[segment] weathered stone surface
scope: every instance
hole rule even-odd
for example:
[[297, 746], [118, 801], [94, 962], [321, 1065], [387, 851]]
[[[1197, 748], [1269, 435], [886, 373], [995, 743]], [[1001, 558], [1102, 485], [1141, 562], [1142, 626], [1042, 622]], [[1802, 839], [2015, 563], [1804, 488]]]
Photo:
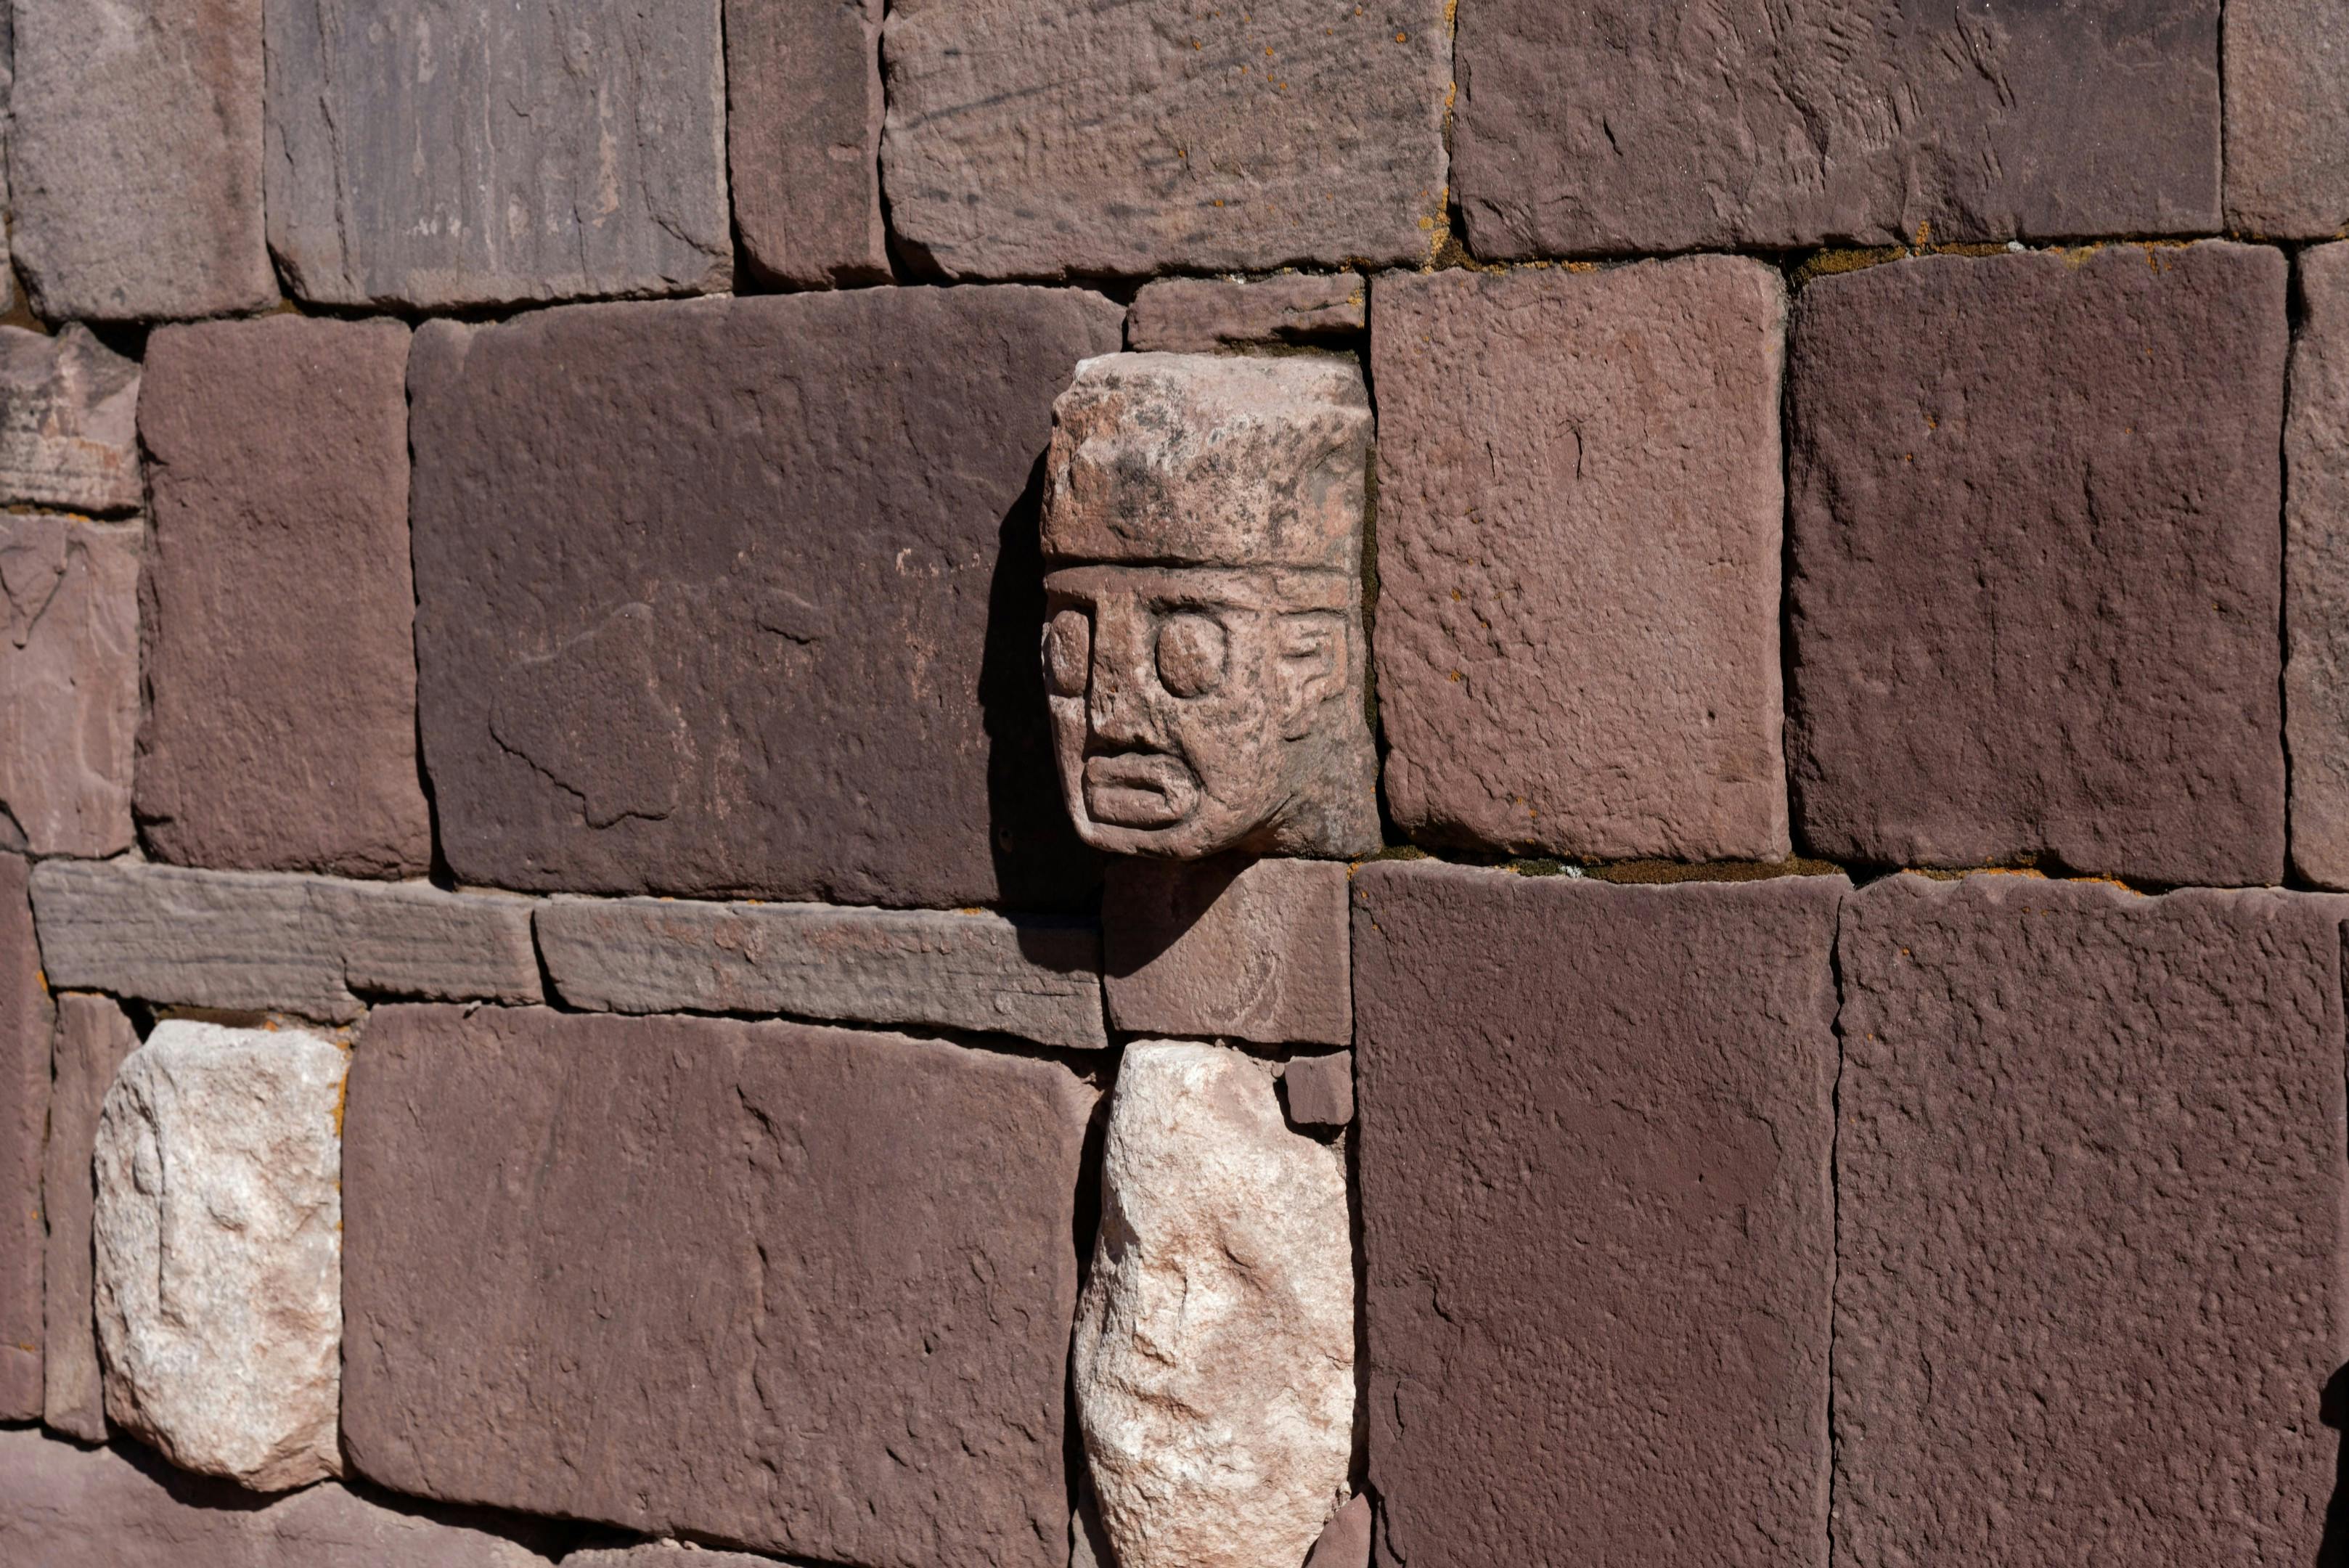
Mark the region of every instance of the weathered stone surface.
[[1078, 1501], [1071, 1516], [1071, 1545], [1069, 1568], [1118, 1568], [1100, 1517], [1098, 1505], [1088, 1477], [1078, 1480]]
[[1233, 1037], [1267, 1044], [1348, 1044], [1352, 1036], [1346, 867], [1335, 862], [1224, 856], [1203, 861], [1174, 862], [1123, 857], [1111, 861], [1105, 879], [1102, 914], [1107, 970], [1104, 981], [1112, 1018], [1122, 1030], [1155, 1034]]
[[143, 504], [143, 487], [135, 434], [140, 367], [108, 349], [87, 327], [75, 321], [52, 337], [12, 327], [0, 327], [0, 504], [55, 506], [94, 516], [135, 511]]
[[532, 901], [500, 894], [450, 893], [421, 883], [387, 885], [263, 873], [210, 872], [146, 864], [49, 861], [34, 874], [34, 896], [51, 983], [164, 1003], [236, 1011], [281, 1011], [330, 1022], [348, 1022], [362, 1012], [360, 994], [523, 1002], [541, 1001], [541, 982], [530, 927]]
[[1876, 864], [1969, 866], [2040, 856], [2077, 871], [2173, 884], [2275, 882], [2283, 871], [2285, 774], [2279, 694], [2280, 483], [2287, 265], [2274, 250], [2217, 244], [1904, 261], [1813, 283], [1798, 301], [1788, 377], [1792, 545], [1787, 753], [1797, 838], [1814, 854]]
[[2349, 12], [2329, 0], [2230, 0], [2224, 9], [2226, 149], [2225, 188], [2228, 227], [2239, 233], [2280, 238], [2338, 238], [2349, 224], [2349, 103], [2338, 90], [2344, 70], [2349, 70]]
[[107, 1438], [95, 1322], [93, 1266], [94, 1147], [102, 1103], [119, 1066], [139, 1043], [129, 1019], [110, 999], [76, 993], [57, 1000], [41, 1206], [47, 1231], [44, 1271], [43, 1423], [55, 1429], [95, 1444]]
[[1782, 859], [1789, 848], [1781, 741], [1779, 628], [1783, 504], [1779, 399], [1786, 303], [1777, 274], [1754, 261], [1706, 256], [1581, 274], [1555, 271], [1381, 275], [1371, 357], [1381, 400], [1379, 690], [1390, 806], [1400, 826], [1427, 841], [1601, 858]]
[[51, 1003], [42, 978], [41, 956], [27, 900], [27, 863], [18, 855], [0, 853], [0, 1420], [36, 1420], [42, 1408], [43, 1223], [40, 1196], [45, 1130], [50, 1091]]
[[1423, 1568], [1538, 1563], [1825, 1564], [1836, 993], [1829, 954], [1844, 879], [1833, 877], [1638, 888], [1405, 861], [1366, 866], [1356, 875], [1357, 1144], [1366, 1282], [1370, 1487], [1380, 1499], [1381, 1557]]
[[734, 222], [753, 267], [772, 279], [801, 286], [833, 286], [890, 280], [878, 161], [885, 105], [879, 63], [882, 0], [807, 6], [776, 5], [761, 0], [726, 0], [727, 139]]
[[1668, 0], [1614, 0], [1563, 7], [1537, 0], [1498, 0], [1462, 10], [1456, 41], [1454, 175], [1473, 250], [1492, 258], [1870, 243], [2208, 233], [2218, 227], [2220, 202], [2219, 0], [2093, 0], [2079, 5], [1938, 7], [1837, 0], [1787, 8], [1749, 1], [1697, 9]]
[[418, 772], [405, 368], [410, 334], [398, 323], [281, 317], [168, 328], [150, 338], [140, 407], [140, 433], [152, 458], [152, 544], [141, 586], [148, 712], [140, 738], [135, 806], [152, 852], [182, 864], [392, 877], [420, 874], [430, 863], [430, 820]]
[[1078, 1272], [1071, 1230], [1092, 1091], [1055, 1064], [878, 1033], [730, 1020], [585, 1016], [527, 1010], [401, 1007], [376, 1012], [355, 1064], [347, 1108], [345, 1441], [358, 1469], [407, 1493], [487, 1502], [877, 1568], [1061, 1568], [1068, 1551], [1062, 1409]]
[[1340, 1052], [1336, 1054], [1292, 1058], [1282, 1071], [1282, 1092], [1290, 1121], [1299, 1127], [1323, 1128], [1341, 1127], [1350, 1123], [1354, 1114], [1351, 1053]]
[[1368, 284], [1359, 273], [1288, 274], [1256, 279], [1162, 278], [1144, 285], [1128, 310], [1127, 348], [1139, 351], [1200, 352], [1242, 345], [1311, 342], [1361, 332], [1364, 327]]
[[1053, 791], [1035, 642], [1042, 617], [1030, 480], [1049, 438], [1049, 407], [1078, 359], [1115, 345], [1118, 309], [1092, 293], [1012, 288], [885, 290], [539, 312], [497, 327], [429, 326], [414, 352], [415, 523], [424, 737], [446, 857], [460, 880], [524, 889], [752, 896], [933, 907], [1065, 905], [1084, 897], [1098, 872], [1075, 841]]
[[724, 172], [725, 88], [719, 0], [667, 0], [656, 10], [609, 0], [508, 8], [427, 0], [354, 6], [338, 0], [271, 0], [268, 9], [267, 208], [269, 243], [299, 297], [342, 306], [391, 305], [430, 309], [578, 296], [704, 292], [730, 286], [732, 251]]
[[0, 804], [27, 847], [36, 853], [105, 856], [125, 850], [132, 841], [133, 758], [140, 721], [139, 583], [142, 530], [135, 524], [108, 525], [47, 513], [0, 514], [0, 592], [5, 594], [9, 636], [0, 646]]
[[262, 159], [264, 50], [262, 0], [209, 0], [192, 6], [145, 0], [109, 5], [26, 5], [15, 18], [7, 147], [13, 251], [36, 314], [48, 321], [189, 317], [258, 309], [278, 298], [264, 238]]
[[1101, 936], [1091, 923], [973, 912], [900, 911], [792, 904], [711, 904], [637, 898], [611, 900], [560, 899], [539, 906], [533, 922], [547, 970], [563, 1001], [573, 1007], [633, 1013], [687, 1012], [792, 1014], [802, 1018], [934, 1026], [1010, 1033], [1044, 1044], [1084, 1049], [1107, 1045], [1101, 990]]
[[702, 1548], [667, 1539], [623, 1548], [598, 1547], [567, 1552], [562, 1560], [565, 1568], [774, 1568], [782, 1559]]
[[2349, 244], [2333, 244], [2302, 252], [2298, 267], [2302, 321], [2292, 348], [2289, 405], [2283, 443], [2288, 485], [2286, 513], [2284, 703], [2290, 768], [2290, 846], [2292, 867], [2312, 882], [2328, 888], [2349, 888]]
[[2321, 1396], [2342, 1360], [2344, 1162], [2339, 899], [2199, 889], [2147, 899], [2108, 886], [1978, 875], [1952, 884], [1904, 877], [1877, 884], [1847, 904], [1837, 941], [1843, 990], [1835, 1380], [1837, 1563], [2319, 1562], [2340, 1438], [2317, 1421]]
[[1077, 8], [1035, 0], [898, 0], [884, 30], [889, 113], [882, 152], [894, 225], [902, 244], [949, 275], [999, 277], [1265, 270], [1294, 263], [1395, 263], [1425, 259], [1444, 210], [1445, 163], [1441, 128], [1449, 78], [1448, 19], [1443, 0], [1394, 0], [1352, 8], [1271, 0], [1247, 10]]
[[1305, 1562], [1304, 1568], [1368, 1568], [1372, 1541], [1372, 1511], [1367, 1497], [1357, 1494], [1334, 1514]]
[[1301, 1562], [1343, 1495], [1352, 1445], [1355, 1295], [1345, 1167], [1339, 1150], [1293, 1133], [1283, 1123], [1270, 1067], [1226, 1047], [1147, 1041], [1125, 1048], [1111, 1107], [1102, 1168], [1102, 1214], [1092, 1272], [1078, 1313], [1072, 1382], [1093, 1488], [1119, 1568], [1252, 1568]]
[[107, 1417], [184, 1469], [225, 1477], [256, 1491], [284, 1490], [342, 1472], [337, 1425], [341, 1341], [339, 1127], [347, 1056], [333, 1042], [300, 1031], [237, 1029], [180, 1020], [163, 1022], [123, 1064], [104, 1100], [95, 1143], [95, 1299]]

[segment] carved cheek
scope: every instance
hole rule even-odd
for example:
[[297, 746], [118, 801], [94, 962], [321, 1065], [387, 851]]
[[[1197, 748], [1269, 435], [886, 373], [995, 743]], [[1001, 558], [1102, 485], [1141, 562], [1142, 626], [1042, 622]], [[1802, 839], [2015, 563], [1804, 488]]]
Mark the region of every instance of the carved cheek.
[[1077, 699], [1085, 695], [1092, 654], [1091, 620], [1084, 610], [1066, 607], [1054, 615], [1047, 626], [1043, 646], [1044, 670], [1048, 690], [1054, 696]]
[[1222, 625], [1210, 617], [1187, 612], [1169, 616], [1159, 631], [1156, 647], [1156, 659], [1161, 684], [1175, 698], [1189, 699], [1212, 692], [1223, 682], [1227, 662], [1227, 639]]

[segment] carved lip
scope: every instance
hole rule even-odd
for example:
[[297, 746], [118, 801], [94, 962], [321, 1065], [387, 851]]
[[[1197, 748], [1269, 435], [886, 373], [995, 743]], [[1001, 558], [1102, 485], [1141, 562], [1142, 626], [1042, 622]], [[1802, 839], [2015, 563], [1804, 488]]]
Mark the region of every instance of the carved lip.
[[1155, 828], [1172, 826], [1189, 815], [1196, 800], [1199, 784], [1182, 759], [1162, 753], [1123, 753], [1091, 756], [1084, 763], [1084, 792], [1088, 810], [1096, 822], [1126, 828]]

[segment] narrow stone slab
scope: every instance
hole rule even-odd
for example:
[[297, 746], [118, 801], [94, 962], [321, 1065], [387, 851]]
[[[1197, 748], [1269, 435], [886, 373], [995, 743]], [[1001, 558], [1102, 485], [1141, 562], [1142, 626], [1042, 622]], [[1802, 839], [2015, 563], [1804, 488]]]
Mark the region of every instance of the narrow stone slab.
[[561, 1000], [573, 1007], [632, 1013], [684, 1012], [790, 1014], [807, 1019], [921, 1025], [1010, 1033], [1044, 1044], [1085, 1049], [1107, 1045], [1101, 992], [1100, 931], [1091, 923], [946, 911], [893, 911], [802, 904], [710, 904], [635, 898], [614, 900], [559, 899], [540, 905], [533, 919], [539, 945]]
[[1357, 1146], [1368, 1327], [1369, 1472], [1386, 1553], [1416, 1568], [1480, 1568], [1501, 1563], [1752, 1563], [1823, 1568], [1826, 1559], [1836, 990], [1829, 952], [1845, 882], [1839, 876], [1636, 888], [1408, 861], [1367, 866], [1356, 874]]
[[698, 1548], [672, 1541], [657, 1541], [621, 1548], [597, 1547], [570, 1552], [562, 1558], [564, 1568], [774, 1568], [781, 1560], [772, 1557]]
[[1876, 884], [1847, 903], [1837, 945], [1843, 991], [1836, 1322], [1836, 1560], [1848, 1563], [2316, 1562], [2334, 1488], [2339, 1437], [2316, 1418], [2343, 1356], [2345, 1163], [2339, 898], [2198, 888], [2147, 899], [2109, 886], [1979, 875], [1952, 884], [1904, 876]]
[[140, 367], [107, 348], [87, 327], [75, 321], [52, 337], [15, 327], [0, 327], [0, 504], [57, 507], [100, 516], [137, 511], [144, 502], [135, 425]]
[[1105, 984], [1111, 1015], [1120, 1029], [1144, 1033], [1195, 1037], [1226, 1036], [1266, 1044], [1348, 1044], [1352, 1033], [1346, 867], [1340, 863], [1233, 855], [1192, 863], [1122, 857], [1111, 860], [1104, 884]]
[[2349, 70], [2349, 12], [2329, 0], [2229, 0], [2224, 8], [2227, 224], [2234, 232], [2265, 238], [2337, 239], [2349, 225], [2349, 104], [2338, 88], [2344, 70]]
[[0, 515], [0, 583], [10, 635], [0, 645], [0, 805], [32, 852], [98, 857], [119, 853], [131, 845], [134, 751], [140, 716], [139, 581], [143, 533], [136, 524], [109, 525], [51, 514], [17, 513]]
[[0, 853], [0, 1420], [37, 1420], [42, 1408], [42, 1336], [45, 1240], [40, 1197], [46, 1123], [51, 1087], [49, 1054], [52, 1013], [27, 895], [27, 862], [18, 855]]
[[128, 1016], [108, 997], [70, 993], [57, 999], [47, 1140], [45, 1153], [42, 1209], [47, 1230], [44, 1288], [44, 1425], [88, 1443], [103, 1443], [108, 1436], [95, 1324], [93, 1265], [94, 1148], [101, 1105], [119, 1067], [139, 1043]]
[[753, 267], [771, 279], [807, 288], [887, 282], [891, 275], [880, 189], [879, 155], [885, 106], [879, 62], [883, 5], [877, 0], [808, 7], [780, 6], [753, 0], [726, 0], [725, 26], [728, 155], [734, 223]]
[[1310, 343], [1361, 332], [1364, 328], [1368, 283], [1359, 273], [1289, 274], [1255, 279], [1161, 278], [1143, 286], [1127, 315], [1127, 348], [1138, 351], [1200, 352], [1248, 345]]
[[831, 1561], [940, 1568], [1062, 1568], [1068, 1553], [1063, 1408], [1078, 1272], [1071, 1228], [1092, 1091], [1058, 1064], [874, 1033], [712, 1019], [636, 1019], [521, 1010], [400, 1006], [378, 1011], [356, 1059], [346, 1111], [345, 1442], [359, 1470], [406, 1493], [479, 1501]]
[[2302, 252], [2298, 267], [2302, 321], [2292, 344], [2284, 453], [2289, 487], [2286, 508], [2284, 705], [2290, 767], [2290, 845], [2292, 867], [2310, 881], [2326, 888], [2349, 888], [2349, 244], [2336, 244]]

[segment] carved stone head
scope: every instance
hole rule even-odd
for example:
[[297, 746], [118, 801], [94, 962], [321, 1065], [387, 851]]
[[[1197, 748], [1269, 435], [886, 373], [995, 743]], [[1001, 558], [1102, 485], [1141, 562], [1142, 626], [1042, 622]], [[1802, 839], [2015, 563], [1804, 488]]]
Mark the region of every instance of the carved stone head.
[[1343, 857], [1376, 848], [1375, 762], [1364, 711], [1360, 563], [1371, 416], [1361, 372], [1351, 359], [1315, 356], [1249, 357], [1138, 353], [1086, 359], [1056, 405], [1041, 534], [1048, 567], [1044, 669], [1062, 791], [1078, 834], [1096, 849], [1186, 859], [1236, 848], [1276, 855]]

